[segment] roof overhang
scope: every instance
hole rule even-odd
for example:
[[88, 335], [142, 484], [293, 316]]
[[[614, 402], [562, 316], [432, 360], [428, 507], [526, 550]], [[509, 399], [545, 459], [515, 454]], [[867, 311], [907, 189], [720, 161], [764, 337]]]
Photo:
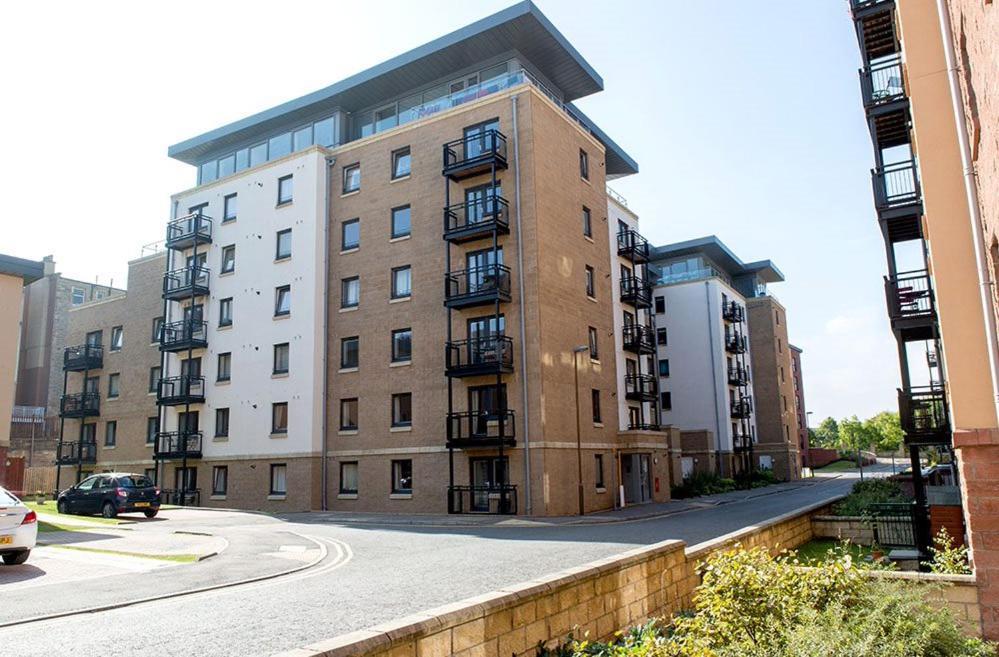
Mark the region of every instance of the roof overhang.
[[723, 268], [729, 275], [736, 277], [754, 274], [762, 281], [766, 283], [781, 282], [785, 280], [783, 275], [777, 267], [769, 260], [764, 260], [748, 263], [744, 263], [715, 235], [708, 236], [653, 248], [652, 261], [660, 261], [688, 255], [705, 255], [717, 265]]
[[34, 261], [7, 255], [0, 254], [0, 274], [21, 277], [26, 285], [40, 279], [44, 276], [44, 263], [41, 261]]

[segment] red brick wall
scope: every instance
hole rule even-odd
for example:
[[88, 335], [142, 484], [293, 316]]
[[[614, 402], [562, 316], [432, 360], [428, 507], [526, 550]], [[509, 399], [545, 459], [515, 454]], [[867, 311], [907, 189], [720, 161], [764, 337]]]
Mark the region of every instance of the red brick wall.
[[941, 529], [945, 527], [955, 546], [965, 546], [965, 531], [963, 511], [962, 506], [938, 505], [930, 505], [930, 520], [931, 536], [935, 537]]

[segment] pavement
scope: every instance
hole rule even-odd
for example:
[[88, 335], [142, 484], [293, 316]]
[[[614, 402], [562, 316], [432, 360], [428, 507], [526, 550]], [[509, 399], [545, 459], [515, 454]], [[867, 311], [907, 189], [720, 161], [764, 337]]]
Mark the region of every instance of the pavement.
[[[228, 546], [217, 556], [196, 563], [156, 568], [146, 572], [94, 577], [58, 585], [9, 589], [0, 578], [0, 613], [10, 625], [0, 628], [2, 654], [16, 656], [65, 654], [71, 644], [74, 654], [183, 656], [270, 655], [463, 599], [665, 539], [681, 539], [692, 545], [812, 504], [833, 500], [848, 492], [857, 475], [844, 473], [807, 482], [629, 510], [584, 518], [585, 523], [527, 520], [523, 523], [437, 525], [441, 517], [374, 518], [328, 514], [296, 514], [280, 517], [257, 514], [183, 509], [160, 514], [176, 529], [207, 532], [226, 539]], [[276, 567], [299, 566], [294, 572], [257, 581], [179, 595], [207, 582], [232, 583]], [[116, 606], [96, 613], [73, 613], [97, 600]], [[25, 622], [57, 607], [69, 614], [53, 620]], [[165, 593], [174, 597], [139, 602]]]

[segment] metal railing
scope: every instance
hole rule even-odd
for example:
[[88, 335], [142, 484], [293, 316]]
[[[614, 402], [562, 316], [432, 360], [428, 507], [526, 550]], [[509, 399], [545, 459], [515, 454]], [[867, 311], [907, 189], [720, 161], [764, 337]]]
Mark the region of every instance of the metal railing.
[[661, 425], [653, 423], [643, 423], [633, 422], [629, 421], [628, 426], [628, 431], [661, 431]]
[[177, 244], [196, 241], [201, 242], [212, 242], [212, 219], [198, 212], [172, 220], [167, 225], [166, 247], [171, 247]]
[[444, 209], [444, 224], [445, 238], [450, 234], [464, 232], [474, 228], [486, 230], [494, 228], [509, 229], [509, 209], [508, 202], [503, 197], [496, 195], [490, 195], [485, 198], [452, 205]]
[[875, 542], [882, 546], [897, 547], [916, 547], [915, 532], [915, 502], [895, 503], [869, 504], [864, 511], [864, 516], [872, 528]]
[[82, 392], [63, 395], [60, 400], [60, 413], [65, 416], [73, 416], [77, 417], [99, 415], [100, 411], [100, 394], [97, 392]]
[[199, 402], [204, 399], [205, 381], [203, 376], [180, 375], [160, 379], [157, 389], [157, 395], [158, 401], [166, 403], [175, 402], [182, 403], [186, 401]]
[[479, 162], [487, 162], [493, 159], [506, 163], [507, 151], [507, 144], [506, 137], [496, 129], [490, 129], [480, 132], [467, 135], [462, 138], [444, 144], [443, 148], [444, 166], [445, 170], [466, 166]]
[[655, 377], [649, 374], [643, 374], [634, 373], [625, 375], [625, 392], [628, 399], [648, 401], [654, 400], [656, 395], [656, 384]]
[[730, 416], [733, 418], [742, 419], [748, 418], [752, 413], [752, 398], [747, 396], [738, 399], [731, 404]]
[[732, 300], [723, 305], [722, 314], [724, 320], [732, 322], [743, 322], [745, 317], [745, 312], [742, 306]]
[[728, 352], [738, 354], [745, 353], [747, 349], [747, 342], [745, 336], [735, 333], [726, 333], [724, 337], [725, 341], [725, 348]]
[[879, 211], [913, 203], [919, 201], [921, 197], [921, 188], [919, 183], [917, 166], [915, 160], [910, 160], [883, 166], [872, 170], [872, 181], [876, 206]]
[[655, 350], [655, 337], [652, 328], [642, 324], [634, 323], [623, 325], [623, 349], [637, 353], [653, 353]]
[[477, 411], [455, 412], [447, 414], [447, 442], [456, 442], [495, 441], [500, 440], [512, 442], [515, 437], [515, 418], [514, 411], [509, 409], [494, 411]]
[[908, 272], [902, 272], [893, 277], [884, 278], [889, 317], [893, 320], [908, 319], [934, 315], [935, 306], [930, 277], [927, 269]]
[[203, 295], [208, 293], [209, 277], [209, 269], [201, 264], [165, 272], [163, 282], [163, 294], [167, 296], [175, 295], [182, 296], [186, 293]]
[[512, 339], [507, 336], [488, 335], [480, 337], [446, 343], [446, 368], [450, 371], [459, 371], [468, 369], [483, 370], [487, 369], [494, 370], [513, 368], [513, 346]]
[[621, 277], [620, 284], [620, 294], [621, 300], [643, 308], [651, 305], [652, 284], [641, 277], [633, 275]]
[[865, 106], [871, 107], [905, 98], [906, 92], [904, 85], [902, 66], [900, 54], [890, 59], [861, 69], [859, 72], [863, 97]]
[[945, 388], [941, 385], [912, 387], [907, 390], [898, 389], [898, 395], [900, 422], [903, 430], [907, 435], [907, 440], [927, 437], [949, 442], [950, 436], [949, 415]]
[[185, 455], [189, 458], [200, 458], [202, 451], [202, 440], [203, 436], [201, 431], [174, 431], [170, 432], [160, 432], [157, 436], [156, 448], [154, 453], [157, 458], [181, 458]]
[[64, 442], [59, 442], [57, 448], [57, 463], [62, 464], [89, 463], [96, 463], [96, 442], [87, 441], [82, 443], [78, 441], [66, 441]]
[[730, 366], [728, 369], [728, 380], [729, 384], [739, 386], [744, 386], [748, 384], [750, 378], [748, 371], [745, 367], [739, 365], [737, 366]]
[[517, 514], [517, 485], [501, 484], [493, 484], [478, 486], [448, 486], [448, 511], [453, 514], [466, 513], [501, 514], [508, 515]]
[[160, 339], [160, 348], [167, 351], [178, 346], [185, 347], [190, 345], [194, 347], [207, 345], [207, 322], [200, 320], [182, 320], [162, 325]]
[[617, 250], [620, 257], [633, 258], [637, 261], [647, 261], [649, 258], [650, 250], [648, 240], [633, 229], [619, 230], [617, 237]]
[[102, 368], [104, 350], [102, 345], [96, 344], [85, 344], [74, 346], [66, 347], [64, 351], [64, 369], [71, 370], [94, 369], [98, 369]]
[[503, 265], [493, 264], [452, 272], [445, 275], [445, 295], [448, 300], [457, 300], [467, 297], [495, 293], [505, 296], [509, 296], [511, 288], [511, 273], [509, 268]]
[[162, 489], [160, 492], [160, 502], [163, 504], [170, 504], [180, 506], [200, 506], [200, 488], [193, 488], [184, 490], [176, 489]]

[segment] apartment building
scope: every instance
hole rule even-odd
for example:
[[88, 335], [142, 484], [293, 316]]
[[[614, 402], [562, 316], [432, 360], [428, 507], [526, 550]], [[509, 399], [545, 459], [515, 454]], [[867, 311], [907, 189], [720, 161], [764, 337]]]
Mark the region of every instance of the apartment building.
[[802, 360], [803, 349], [791, 344], [788, 344], [791, 354], [791, 364], [798, 432], [798, 448], [801, 468], [810, 467], [809, 452], [810, 441], [808, 421], [808, 414], [806, 410], [803, 381]]

